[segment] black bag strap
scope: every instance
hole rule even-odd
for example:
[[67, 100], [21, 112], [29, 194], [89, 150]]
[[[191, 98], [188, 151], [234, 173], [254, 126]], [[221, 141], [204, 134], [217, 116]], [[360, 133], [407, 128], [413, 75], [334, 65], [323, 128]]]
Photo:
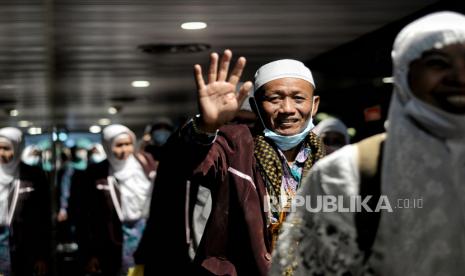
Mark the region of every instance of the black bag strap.
[[[381, 182], [382, 150], [386, 136], [385, 132], [377, 135], [372, 136], [361, 141], [356, 144], [358, 149], [359, 157], [358, 161], [360, 174], [360, 195], [362, 200], [368, 196], [372, 196], [367, 205], [374, 211], [381, 195]], [[365, 262], [371, 254], [371, 250], [376, 236], [380, 220], [380, 212], [368, 212], [362, 208], [361, 212], [357, 212], [355, 215], [355, 222], [357, 233], [357, 242], [359, 247], [365, 254]]]

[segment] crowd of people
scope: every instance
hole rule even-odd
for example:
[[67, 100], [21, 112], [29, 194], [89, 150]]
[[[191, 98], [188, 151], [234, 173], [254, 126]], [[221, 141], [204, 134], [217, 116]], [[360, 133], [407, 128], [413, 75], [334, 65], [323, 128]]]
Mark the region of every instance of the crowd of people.
[[[438, 12], [417, 19], [402, 29], [395, 39], [392, 51], [394, 85], [386, 132], [352, 144], [343, 118], [328, 118], [315, 125], [314, 119], [324, 95], [319, 95], [311, 70], [300, 61], [289, 59], [276, 60], [263, 65], [256, 71], [253, 82], [240, 80], [247, 60], [240, 56], [234, 64], [232, 50], [211, 54], [208, 68], [194, 65], [199, 113], [177, 128], [169, 119], [157, 119], [147, 130], [139, 143], [133, 131], [124, 125], [114, 124], [102, 129], [101, 144], [82, 139], [63, 152], [59, 170], [53, 165], [51, 145], [25, 145], [22, 131], [12, 127], [0, 128], [0, 276], [53, 275], [54, 250], [75, 250], [76, 275], [461, 275], [465, 274], [465, 202], [462, 197], [465, 165], [465, 16], [454, 12]], [[405, 199], [422, 199], [414, 206], [395, 208], [394, 203]], [[56, 170], [56, 187], [51, 184], [52, 170]], [[335, 197], [339, 202], [323, 201]]]

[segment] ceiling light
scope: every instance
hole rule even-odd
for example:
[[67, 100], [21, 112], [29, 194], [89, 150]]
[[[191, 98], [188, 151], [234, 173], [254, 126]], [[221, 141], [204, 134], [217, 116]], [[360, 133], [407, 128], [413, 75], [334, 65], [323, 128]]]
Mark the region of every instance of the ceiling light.
[[104, 126], [111, 124], [111, 120], [107, 118], [103, 118], [98, 120], [98, 124]]
[[196, 30], [205, 29], [207, 26], [207, 24], [203, 22], [186, 22], [181, 25], [182, 30], [183, 29], [188, 30]]
[[31, 135], [35, 135], [42, 134], [42, 129], [39, 127], [32, 127], [28, 129], [28, 133]]
[[33, 124], [32, 123], [28, 121], [24, 120], [22, 120], [18, 122], [18, 126], [21, 127], [23, 127], [24, 128], [29, 126]]
[[388, 83], [393, 83], [394, 81], [394, 77], [384, 77], [383, 79], [382, 77], [382, 82], [387, 84]]
[[17, 109], [13, 109], [9, 111], [9, 115], [13, 117], [20, 115], [19, 114], [18, 110]]
[[114, 114], [118, 113], [118, 109], [117, 108], [112, 106], [113, 107], [109, 107], [108, 109], [108, 113], [110, 114]]
[[138, 88], [142, 88], [150, 86], [150, 82], [143, 80], [136, 80], [138, 81], [134, 81], [130, 84], [134, 87]]
[[91, 125], [93, 126], [90, 126], [89, 131], [92, 133], [96, 133], [94, 134], [99, 133], [101, 132], [101, 127], [96, 125]]

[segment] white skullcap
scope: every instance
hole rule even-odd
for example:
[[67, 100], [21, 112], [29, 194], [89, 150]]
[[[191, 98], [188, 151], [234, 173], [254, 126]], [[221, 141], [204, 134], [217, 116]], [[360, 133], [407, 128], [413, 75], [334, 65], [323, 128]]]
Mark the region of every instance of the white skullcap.
[[269, 82], [277, 79], [284, 78], [297, 78], [302, 79], [308, 81], [315, 89], [315, 85], [311, 71], [301, 62], [296, 60], [288, 59], [284, 59], [280, 60], [274, 61], [264, 65], [258, 69], [255, 75], [254, 92], [256, 92], [260, 87]]
[[13, 127], [6, 127], [0, 129], [0, 139], [4, 142], [9, 142], [13, 147], [14, 154], [12, 160], [8, 164], [4, 164], [0, 165], [0, 182], [3, 182], [5, 175], [13, 175], [16, 171], [21, 160], [20, 158], [23, 146], [23, 136], [21, 130]]

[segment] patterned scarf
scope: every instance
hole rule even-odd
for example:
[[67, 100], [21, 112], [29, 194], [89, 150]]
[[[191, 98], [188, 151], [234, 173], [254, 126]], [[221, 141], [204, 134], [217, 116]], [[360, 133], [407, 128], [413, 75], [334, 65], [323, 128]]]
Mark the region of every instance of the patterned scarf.
[[[255, 145], [254, 154], [258, 163], [258, 167], [263, 176], [267, 186], [268, 194], [275, 197], [278, 201], [277, 204], [281, 207], [281, 196], [280, 198], [283, 173], [282, 163], [277, 152], [276, 146], [273, 144], [262, 135], [257, 135], [254, 139]], [[303, 179], [308, 173], [315, 162], [325, 156], [324, 146], [323, 145], [320, 138], [312, 132], [310, 132], [304, 142], [304, 147], [311, 149], [311, 153], [304, 165], [301, 179]], [[281, 226], [286, 217], [286, 212], [281, 212], [279, 215], [279, 220], [275, 223], [271, 223], [268, 228], [271, 240], [271, 247], [274, 248]]]
[[[254, 140], [255, 142], [255, 146], [254, 153], [260, 169], [267, 181], [265, 181], [270, 183], [275, 195], [280, 195], [283, 173], [282, 163], [275, 148], [275, 145], [270, 143], [263, 135], [257, 135]], [[302, 174], [302, 179], [305, 177], [315, 162], [322, 158], [325, 154], [321, 140], [317, 135], [310, 131], [304, 142], [304, 146], [311, 149], [311, 154], [305, 163]]]

